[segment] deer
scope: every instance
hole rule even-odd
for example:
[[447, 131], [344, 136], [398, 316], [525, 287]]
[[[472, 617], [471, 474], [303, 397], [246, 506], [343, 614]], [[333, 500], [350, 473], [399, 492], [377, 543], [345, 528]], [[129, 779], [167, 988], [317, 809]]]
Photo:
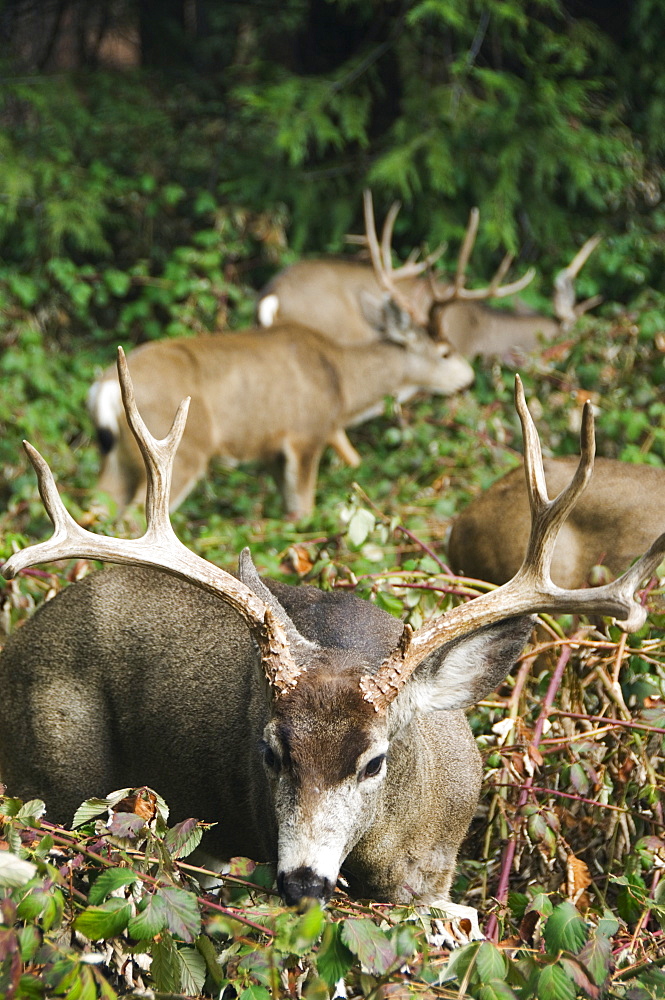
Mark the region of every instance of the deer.
[[647, 612], [634, 594], [664, 558], [665, 533], [616, 582], [596, 588], [566, 591], [552, 583], [549, 570], [557, 534], [592, 474], [594, 450], [593, 414], [588, 402], [582, 419], [580, 464], [561, 493], [550, 501], [545, 485], [539, 439], [517, 376], [515, 398], [525, 440], [525, 468], [533, 525], [524, 562], [511, 582], [432, 619], [417, 630], [351, 593], [292, 586], [260, 577], [247, 548], [240, 554], [237, 578], [192, 552], [176, 537], [168, 512], [175, 451], [184, 433], [188, 400], [182, 402], [166, 438], [154, 439], [138, 410], [126, 359], [119, 348], [119, 379], [128, 421], [146, 463], [146, 532], [138, 539], [103, 537], [81, 527], [67, 511], [47, 462], [29, 443], [25, 443], [54, 532], [51, 538], [15, 552], [1, 568], [7, 580], [35, 564], [77, 557], [119, 564], [66, 587], [9, 637], [0, 658], [0, 771], [11, 795], [45, 798], [51, 819], [66, 821], [82, 799], [108, 788], [149, 785], [166, 797], [174, 819], [195, 816], [218, 821], [205, 835], [205, 853], [221, 858], [242, 854], [276, 864], [278, 889], [286, 905], [327, 904], [341, 874], [352, 895], [440, 910], [459, 924], [475, 911], [449, 899], [458, 850], [476, 808], [481, 784], [481, 761], [463, 710], [497, 687], [522, 651], [538, 612], [611, 615], [630, 631], [642, 625]]
[[[218, 457], [231, 466], [246, 461], [282, 462], [281, 487], [286, 514], [296, 521], [308, 516], [313, 509], [319, 461], [329, 442], [349, 466], [358, 466], [360, 457], [343, 430], [383, 413], [386, 396], [407, 397], [419, 388], [448, 396], [469, 387], [474, 377], [473, 367], [444, 341], [432, 342], [411, 309], [394, 290], [393, 276], [384, 270], [377, 256], [382, 291], [378, 296], [364, 291], [359, 302], [364, 316], [375, 337], [372, 341], [342, 346], [301, 324], [287, 321], [269, 332], [259, 329], [150, 342], [131, 351], [128, 358], [141, 411], [154, 434], [165, 434], [177, 404], [185, 393], [192, 396], [190, 417], [173, 471], [171, 509], [175, 510], [205, 473], [211, 458]], [[124, 417], [120, 388], [115, 368], [110, 366], [90, 388], [88, 403], [104, 458], [97, 486], [121, 508], [140, 502], [145, 492], [145, 477], [141, 455]], [[367, 226], [374, 226], [373, 216], [367, 215]]]
[[[602, 237], [597, 234], [586, 241], [567, 266], [555, 277], [553, 297], [554, 318], [521, 309], [509, 311], [496, 309], [486, 304], [486, 300], [506, 298], [523, 290], [535, 277], [535, 269], [529, 268], [520, 278], [506, 284], [502, 283], [512, 263], [512, 255], [505, 256], [490, 283], [483, 288], [467, 289], [465, 274], [479, 228], [479, 210], [475, 206], [471, 211], [459, 254], [453, 281], [434, 281], [428, 271], [446, 247], [440, 248], [419, 263], [412, 258], [393, 276], [403, 297], [435, 339], [445, 339], [464, 357], [503, 358], [515, 349], [530, 352], [572, 326], [579, 317], [603, 300], [597, 295], [576, 304], [575, 279]], [[372, 265], [360, 260], [336, 259], [305, 259], [292, 264], [273, 277], [258, 295], [257, 314], [259, 323], [266, 328], [287, 320], [306, 323], [336, 342], [347, 345], [370, 342], [376, 336], [358, 308], [362, 293], [376, 294], [382, 283], [374, 263], [375, 251], [370, 244]], [[394, 202], [386, 217], [381, 242], [381, 257], [384, 265], [389, 266], [393, 227], [401, 204]], [[366, 202], [372, 195], [367, 191], [363, 194]]]
[[[665, 508], [661, 500], [665, 492], [665, 469], [596, 457], [593, 479], [560, 531], [554, 549], [551, 566], [551, 577], [557, 585], [569, 589], [587, 586], [594, 566], [602, 566], [613, 576], [618, 576], [644, 549], [655, 535], [665, 530]], [[530, 529], [529, 499], [525, 489], [523, 469], [517, 466], [478, 496], [454, 519], [448, 543], [448, 563], [456, 573], [500, 585], [510, 579], [518, 569], [526, 551]], [[548, 489], [558, 493], [574, 472], [575, 458], [566, 457], [543, 459], [544, 474]]]

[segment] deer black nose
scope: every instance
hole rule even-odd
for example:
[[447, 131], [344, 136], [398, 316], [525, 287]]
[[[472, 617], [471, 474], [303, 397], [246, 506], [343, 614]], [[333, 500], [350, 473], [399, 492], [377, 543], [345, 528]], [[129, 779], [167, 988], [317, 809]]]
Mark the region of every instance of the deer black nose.
[[289, 872], [282, 872], [278, 874], [277, 885], [278, 889], [285, 903], [290, 906], [297, 906], [306, 898], [314, 899], [323, 904], [330, 899], [335, 885], [327, 878], [320, 876], [308, 867], [301, 867]]

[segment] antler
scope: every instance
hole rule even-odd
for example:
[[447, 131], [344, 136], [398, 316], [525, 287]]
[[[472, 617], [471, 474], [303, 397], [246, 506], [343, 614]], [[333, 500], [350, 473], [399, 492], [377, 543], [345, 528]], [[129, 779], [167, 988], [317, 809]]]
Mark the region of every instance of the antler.
[[391, 246], [395, 220], [400, 208], [400, 203], [396, 201], [391, 206], [385, 220], [380, 244], [377, 236], [371, 191], [367, 189], [363, 192], [364, 217], [366, 234], [365, 239], [369, 248], [374, 271], [379, 283], [391, 296], [393, 300], [419, 323], [423, 325], [427, 323], [427, 316], [418, 312], [411, 301], [396, 288], [395, 283], [406, 278], [418, 276], [430, 268], [435, 261], [439, 258], [446, 248], [445, 243], [429, 254], [422, 261], [417, 261], [418, 251], [412, 252], [406, 262], [397, 268], [393, 268]]
[[365, 699], [373, 704], [377, 712], [384, 711], [399, 692], [419, 663], [443, 644], [509, 617], [538, 613], [580, 613], [592, 615], [608, 615], [621, 620], [626, 631], [635, 631], [645, 622], [647, 611], [635, 598], [635, 592], [641, 582], [652, 575], [665, 556], [665, 532], [660, 536], [643, 556], [620, 578], [603, 587], [568, 590], [554, 585], [550, 575], [551, 560], [558, 532], [591, 477], [595, 449], [593, 415], [589, 401], [585, 405], [582, 424], [580, 461], [572, 482], [552, 501], [547, 495], [539, 437], [525, 401], [521, 379], [516, 375], [515, 399], [524, 434], [524, 462], [532, 521], [530, 537], [524, 561], [513, 579], [501, 587], [470, 602], [452, 609], [415, 633], [406, 625], [398, 648], [385, 660], [376, 674], [362, 676], [360, 683]]
[[602, 238], [600, 234], [596, 234], [585, 242], [567, 267], [558, 273], [555, 279], [554, 302], [555, 313], [564, 328], [568, 327], [582, 314], [602, 302], [602, 296], [596, 295], [578, 304], [575, 303], [576, 295], [574, 285], [574, 281], [585, 263]]
[[479, 223], [479, 208], [473, 207], [470, 212], [468, 224], [458, 257], [455, 278], [451, 284], [442, 288], [431, 279], [432, 293], [436, 301], [440, 303], [456, 300], [480, 300], [506, 297], [522, 290], [532, 281], [535, 275], [535, 268], [529, 268], [522, 277], [503, 286], [502, 282], [513, 261], [513, 255], [509, 253], [505, 255], [489, 285], [483, 288], [469, 289], [465, 287], [465, 273], [476, 239]]
[[139, 539], [121, 539], [98, 535], [84, 529], [74, 521], [62, 502], [49, 466], [35, 448], [24, 440], [24, 447], [36, 472], [42, 501], [54, 527], [54, 533], [48, 541], [28, 547], [12, 555], [2, 568], [3, 575], [9, 579], [25, 568], [42, 562], [77, 557], [156, 567], [189, 581], [219, 597], [233, 607], [245, 621], [259, 647], [263, 667], [269, 682], [278, 695], [295, 686], [302, 671], [295, 665], [284, 629], [267, 605], [239, 580], [189, 550], [176, 536], [171, 525], [168, 510], [173, 460], [184, 430], [190, 399], [186, 399], [180, 404], [167, 438], [158, 441], [151, 435], [139, 413], [124, 352], [118, 347], [118, 373], [127, 420], [138, 443], [147, 470], [146, 531]]

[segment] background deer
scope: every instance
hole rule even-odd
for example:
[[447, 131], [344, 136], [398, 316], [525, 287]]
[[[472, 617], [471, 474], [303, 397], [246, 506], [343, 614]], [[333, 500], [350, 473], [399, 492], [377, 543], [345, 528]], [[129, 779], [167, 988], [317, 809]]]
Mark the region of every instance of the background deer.
[[[593, 479], [559, 532], [552, 559], [552, 580], [561, 587], [576, 588], [588, 586], [591, 568], [601, 563], [616, 577], [641, 554], [652, 539], [665, 529], [665, 469], [604, 458], [596, 458]], [[449, 563], [455, 572], [502, 585], [516, 573], [526, 552], [531, 523], [529, 500], [525, 487], [523, 469], [519, 467], [511, 471], [474, 500], [454, 521], [448, 546]], [[574, 472], [576, 461], [572, 458], [550, 458], [543, 461], [547, 488], [556, 494], [563, 488]]]
[[570, 484], [551, 502], [545, 493], [538, 440], [518, 379], [515, 398], [523, 426], [528, 487], [535, 522], [524, 564], [510, 583], [436, 618], [415, 633], [388, 614], [348, 594], [293, 587], [260, 579], [246, 550], [241, 556], [238, 580], [188, 550], [174, 535], [168, 516], [171, 468], [187, 414], [182, 403], [167, 439], [155, 441], [138, 414], [124, 357], [119, 351], [120, 378], [128, 419], [149, 469], [146, 535], [134, 540], [97, 536], [81, 528], [65, 510], [47, 464], [26, 444], [54, 530], [51, 540], [13, 554], [2, 570], [7, 578], [38, 562], [77, 556], [131, 564], [90, 576], [53, 599], [9, 639], [0, 659], [0, 769], [12, 795], [44, 796], [55, 819], [67, 819], [83, 797], [119, 786], [150, 784], [165, 796], [177, 818], [193, 815], [219, 822], [207, 835], [206, 851], [225, 857], [239, 853], [276, 862], [280, 892], [289, 905], [311, 896], [324, 903], [331, 895], [341, 868], [354, 894], [398, 902], [413, 901], [456, 912], [448, 897], [457, 852], [476, 805], [481, 777], [480, 759], [462, 709], [495, 688], [526, 643], [535, 611], [612, 614], [634, 630], [647, 615], [633, 592], [663, 559], [665, 535], [617, 582], [589, 591], [562, 590], [550, 584], [549, 565], [557, 530], [576, 502], [593, 469], [593, 419], [588, 403], [583, 418], [582, 458]]
[[[153, 434], [165, 434], [177, 404], [186, 393], [192, 397], [191, 415], [174, 465], [171, 509], [175, 509], [204, 474], [213, 455], [229, 463], [282, 460], [281, 488], [287, 513], [297, 519], [312, 511], [320, 457], [329, 442], [349, 465], [357, 466], [361, 460], [343, 430], [383, 412], [386, 395], [406, 399], [419, 388], [446, 395], [465, 389], [473, 381], [473, 368], [444, 341], [434, 342], [421, 327], [420, 319], [395, 289], [392, 266], [384, 267], [378, 253], [374, 257], [382, 289], [377, 296], [363, 290], [359, 301], [365, 321], [374, 334], [370, 341], [342, 346], [296, 322], [283, 323], [270, 332], [256, 330], [148, 343], [131, 352], [129, 358], [139, 407]], [[143, 499], [146, 475], [139, 451], [125, 420], [115, 367], [108, 369], [89, 391], [89, 406], [105, 456], [98, 486], [121, 506]], [[366, 202], [366, 222], [371, 245], [377, 245], [371, 202]]]
[[[192, 396], [191, 416], [174, 466], [171, 510], [176, 508], [205, 473], [213, 455], [233, 464], [245, 461], [282, 461], [281, 486], [286, 512], [295, 519], [308, 515], [313, 507], [319, 461], [327, 443], [333, 443], [356, 465], [356, 452], [347, 441], [342, 429], [383, 411], [385, 397], [415, 384], [445, 395], [469, 386], [474, 375], [469, 363], [429, 339], [402, 310], [388, 300], [375, 304], [371, 318], [381, 339], [370, 345], [343, 348], [306, 329], [289, 323], [270, 332], [250, 331], [148, 343], [129, 353], [129, 361], [139, 403], [149, 427], [157, 436], [166, 433], [173, 411], [185, 392]], [[92, 387], [89, 403], [102, 448], [106, 451], [98, 486], [122, 506], [145, 496], [145, 474], [140, 454], [124, 417], [116, 372], [109, 368]]]
[[[543, 341], [551, 340], [575, 321], [578, 317], [601, 301], [598, 295], [576, 305], [574, 282], [582, 267], [600, 240], [596, 235], [586, 242], [567, 267], [556, 276], [553, 297], [554, 319], [527, 310], [511, 311], [494, 309], [483, 300], [507, 297], [523, 289], [535, 276], [531, 268], [520, 278], [508, 284], [501, 284], [513, 259], [510, 255], [505, 257], [490, 284], [482, 289], [465, 288], [465, 272], [475, 242], [479, 221], [479, 209], [473, 208], [459, 255], [454, 279], [447, 283], [423, 277], [422, 273], [439, 255], [438, 251], [416, 266], [410, 261], [394, 275], [395, 287], [401, 294], [403, 308], [406, 302], [434, 337], [447, 340], [462, 356], [506, 356], [515, 348], [531, 352]], [[363, 292], [377, 293], [382, 283], [372, 256], [372, 265], [360, 261], [329, 259], [302, 260], [279, 272], [261, 291], [258, 306], [258, 320], [265, 328], [284, 321], [301, 322], [342, 344], [366, 343], [376, 337], [358, 305]], [[381, 243], [383, 263], [389, 265], [392, 231], [399, 204], [394, 203], [386, 219]]]

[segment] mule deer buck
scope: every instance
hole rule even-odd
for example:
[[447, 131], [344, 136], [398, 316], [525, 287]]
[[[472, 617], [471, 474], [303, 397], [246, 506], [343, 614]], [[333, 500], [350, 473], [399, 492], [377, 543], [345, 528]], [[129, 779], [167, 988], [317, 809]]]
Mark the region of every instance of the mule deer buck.
[[45, 797], [55, 819], [67, 820], [82, 798], [115, 787], [148, 785], [159, 789], [178, 818], [192, 815], [220, 821], [207, 835], [206, 851], [221, 858], [241, 854], [276, 862], [279, 891], [289, 905], [310, 897], [327, 902], [342, 870], [353, 894], [389, 901], [418, 903], [468, 917], [448, 899], [458, 849], [476, 807], [481, 779], [480, 756], [462, 710], [487, 694], [501, 681], [527, 641], [536, 611], [614, 615], [630, 630], [641, 626], [647, 613], [633, 595], [640, 582], [651, 575], [665, 553], [665, 534], [617, 582], [591, 590], [563, 590], [550, 583], [549, 567], [556, 534], [591, 476], [594, 447], [592, 410], [584, 410], [581, 462], [569, 485], [551, 502], [545, 491], [538, 437], [517, 379], [516, 402], [524, 430], [528, 488], [534, 523], [524, 564], [510, 582], [429, 622], [415, 633], [392, 616], [349, 594], [294, 587], [259, 578], [247, 549], [241, 555], [237, 579], [188, 550], [175, 536], [167, 514], [174, 451], [184, 432], [187, 402], [182, 403], [168, 437], [156, 442], [138, 414], [127, 367], [119, 351], [119, 373], [128, 420], [144, 457], [148, 477], [147, 530], [139, 540], [97, 536], [81, 528], [65, 510], [48, 466], [32, 446], [26, 444], [54, 530], [52, 539], [16, 553], [3, 565], [6, 578], [43, 561], [81, 557], [129, 564], [86, 577], [46, 604], [8, 640], [0, 660], [0, 771], [12, 795]]
[[[597, 457], [592, 481], [559, 533], [552, 558], [552, 579], [559, 586], [572, 589], [587, 586], [592, 568], [600, 563], [615, 577], [639, 555], [656, 535], [665, 530], [665, 469]], [[454, 521], [448, 545], [449, 563], [456, 572], [497, 584], [503, 584], [517, 572], [526, 551], [530, 528], [530, 511], [523, 471], [519, 467], [509, 472], [473, 501]], [[559, 492], [572, 476], [576, 462], [573, 458], [546, 458], [543, 462], [546, 484], [549, 491]]]
[[[582, 267], [600, 240], [598, 235], [589, 239], [556, 278], [553, 299], [556, 320], [533, 312], [498, 310], [487, 305], [484, 300], [508, 297], [524, 289], [535, 276], [532, 268], [514, 282], [501, 284], [513, 260], [510, 255], [505, 257], [491, 282], [485, 288], [469, 289], [465, 288], [465, 273], [478, 231], [479, 211], [473, 208], [459, 255], [454, 279], [448, 284], [421, 276], [439, 256], [438, 250], [423, 262], [408, 261], [394, 276], [404, 303], [408, 302], [422, 324], [428, 327], [431, 336], [447, 340], [462, 356], [504, 357], [516, 348], [532, 352], [541, 340], [548, 341], [573, 324], [578, 317], [601, 301], [599, 295], [576, 305], [574, 282]], [[365, 320], [359, 307], [360, 296], [367, 291], [375, 295], [382, 284], [375, 267], [363, 262], [330, 258], [298, 261], [276, 275], [261, 292], [258, 304], [258, 320], [265, 328], [284, 321], [305, 323], [340, 344], [366, 343], [376, 336]], [[394, 203], [386, 218], [381, 241], [381, 259], [389, 266], [393, 227], [400, 203]], [[365, 192], [365, 203], [372, 196]]]
[[[385, 396], [405, 397], [420, 387], [434, 393], [451, 394], [466, 388], [473, 381], [473, 368], [444, 341], [434, 343], [397, 296], [395, 300], [391, 273], [381, 271], [380, 279], [387, 292], [375, 297], [366, 291], [361, 298], [363, 316], [374, 333], [374, 340], [345, 347], [305, 327], [289, 321], [270, 332], [256, 330], [148, 343], [131, 352], [129, 358], [139, 406], [152, 432], [164, 435], [182, 395], [192, 395], [190, 418], [174, 465], [171, 510], [178, 506], [205, 472], [211, 457], [218, 456], [230, 464], [251, 460], [283, 462], [282, 491], [287, 514], [298, 519], [312, 511], [319, 461], [327, 443], [331, 443], [349, 465], [358, 465], [361, 459], [343, 430], [383, 412]], [[105, 457], [98, 486], [121, 506], [144, 497], [145, 477], [141, 456], [125, 419], [115, 368], [108, 368], [90, 390], [89, 405]]]

